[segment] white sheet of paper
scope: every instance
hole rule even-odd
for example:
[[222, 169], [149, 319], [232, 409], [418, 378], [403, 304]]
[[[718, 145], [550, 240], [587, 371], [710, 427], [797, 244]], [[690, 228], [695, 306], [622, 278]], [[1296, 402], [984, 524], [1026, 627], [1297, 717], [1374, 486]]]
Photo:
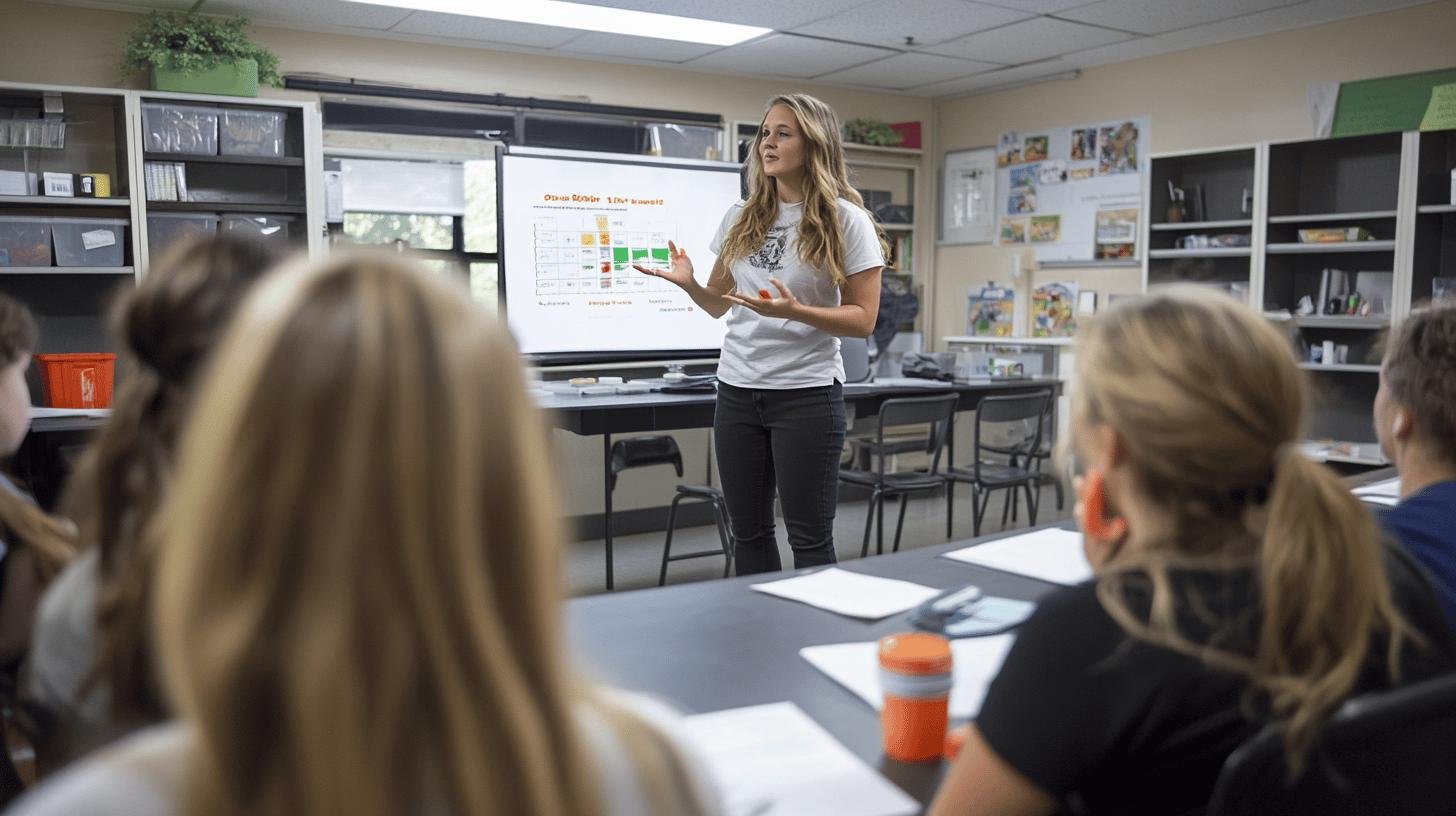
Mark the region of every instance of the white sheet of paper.
[[905, 581], [872, 576], [831, 567], [811, 574], [750, 586], [756, 591], [800, 602], [843, 615], [870, 620], [878, 620], [910, 609], [938, 594], [940, 590]]
[[1362, 502], [1387, 507], [1394, 507], [1399, 503], [1399, 499], [1395, 497], [1373, 494], [1357, 494], [1357, 498]]
[[[958, 719], [969, 719], [977, 716], [989, 686], [1002, 664], [1014, 640], [1014, 633], [986, 637], [952, 639], [953, 669], [953, 686], [949, 703], [950, 717]], [[806, 647], [800, 650], [800, 655], [818, 669], [863, 699], [878, 712], [882, 706], [882, 700], [876, 642], [836, 644]]]
[[1398, 499], [1400, 491], [1400, 481], [1398, 477], [1357, 487], [1352, 492], [1359, 497], [1380, 496]]
[[112, 409], [106, 408], [87, 409], [83, 408], [58, 408], [31, 406], [29, 410], [30, 419], [77, 416], [96, 417], [106, 417], [110, 415]]
[[907, 816], [920, 812], [920, 805], [864, 763], [794, 704], [782, 702], [690, 716], [684, 719], [685, 737], [696, 747], [725, 800], [727, 816]]
[[1085, 557], [1082, 547], [1082, 533], [1050, 527], [945, 553], [943, 557], [971, 564], [993, 568], [1063, 585], [1077, 584], [1092, 578], [1092, 570]]

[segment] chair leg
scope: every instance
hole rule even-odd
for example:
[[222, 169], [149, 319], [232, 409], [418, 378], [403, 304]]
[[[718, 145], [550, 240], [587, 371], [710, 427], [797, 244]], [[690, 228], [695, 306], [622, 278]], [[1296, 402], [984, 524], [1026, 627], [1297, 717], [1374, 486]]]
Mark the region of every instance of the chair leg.
[[892, 552], [898, 552], [904, 522], [908, 503], [909, 495], [901, 495], [899, 501], [900, 505], [896, 527], [893, 542]]
[[725, 579], [730, 577], [733, 560], [733, 542], [725, 505], [721, 500], [713, 500], [712, 504], [721, 544], [723, 548], [725, 559], [723, 575]]
[[659, 578], [659, 586], [664, 586], [665, 582], [672, 540], [675, 530], [675, 523], [679, 503], [683, 497], [683, 494], [676, 494], [670, 504]]
[[[1026, 493], [1028, 509], [1028, 516], [1029, 526], [1035, 526], [1040, 500], [1038, 495], [1034, 495], [1032, 484], [1029, 483], [1023, 486]], [[1039, 484], [1036, 491], [1039, 494]]]
[[982, 500], [983, 493], [989, 493], [981, 487], [977, 485], [973, 494], [973, 537], [979, 537], [981, 534], [981, 527], [985, 506]]
[[1061, 478], [1053, 477], [1052, 483], [1055, 489], [1055, 498], [1057, 510], [1060, 512], [1064, 509], [1064, 492]]
[[1019, 502], [1019, 494], [1013, 487], [1010, 491], [1011, 505], [1011, 520], [1014, 524], [1018, 520]]
[[875, 508], [880, 496], [877, 489], [871, 496], [867, 505], [867, 515], [863, 537], [861, 558], [867, 557], [870, 539], [875, 513]]
[[883, 554], [884, 524], [883, 513], [884, 515], [884, 495], [880, 494], [878, 499], [877, 526], [877, 555]]
[[946, 484], [946, 536], [947, 540], [951, 539], [953, 526], [954, 491], [955, 479], [947, 479]]
[[1014, 487], [1005, 498], [1003, 505], [1002, 528], [1005, 529], [1008, 524], [1008, 519], [1012, 506], [1012, 499], [1015, 494]]

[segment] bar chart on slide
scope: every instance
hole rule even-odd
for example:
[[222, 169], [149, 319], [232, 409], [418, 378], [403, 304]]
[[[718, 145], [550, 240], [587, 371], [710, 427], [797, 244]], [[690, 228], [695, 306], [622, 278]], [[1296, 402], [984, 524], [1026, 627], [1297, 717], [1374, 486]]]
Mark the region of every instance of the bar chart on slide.
[[664, 280], [643, 274], [632, 268], [633, 264], [648, 266], [666, 266], [670, 260], [668, 242], [675, 234], [675, 224], [628, 212], [588, 212], [567, 210], [553, 213], [538, 213], [532, 227], [535, 261], [535, 283], [537, 296], [556, 296], [651, 293], [676, 291], [676, 287]]

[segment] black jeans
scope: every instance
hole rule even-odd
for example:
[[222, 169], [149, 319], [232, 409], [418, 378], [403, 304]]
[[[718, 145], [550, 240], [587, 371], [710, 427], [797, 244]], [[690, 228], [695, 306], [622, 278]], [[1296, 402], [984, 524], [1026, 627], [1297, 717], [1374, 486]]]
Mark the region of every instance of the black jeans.
[[714, 425], [715, 442], [723, 491], [735, 545], [736, 572], [739, 576], [782, 569], [775, 536], [774, 497], [777, 489], [796, 568], [836, 563], [833, 526], [837, 505], [837, 471], [847, 428], [841, 384], [795, 389], [746, 389], [719, 382]]

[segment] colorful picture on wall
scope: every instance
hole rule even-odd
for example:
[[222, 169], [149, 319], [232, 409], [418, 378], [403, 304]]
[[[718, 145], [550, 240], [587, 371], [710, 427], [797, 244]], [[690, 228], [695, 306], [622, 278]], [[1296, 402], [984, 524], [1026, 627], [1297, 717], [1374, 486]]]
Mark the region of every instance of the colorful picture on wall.
[[1038, 180], [1040, 165], [1027, 165], [1013, 168], [1009, 172], [1010, 188], [1034, 187]]
[[1069, 171], [1069, 178], [1074, 181], [1081, 181], [1089, 179], [1093, 177], [1095, 173], [1095, 167], [1086, 167], [1082, 168], [1074, 168]]
[[1012, 188], [1008, 197], [1007, 215], [1019, 215], [1033, 213], [1036, 209], [1036, 192], [1034, 187]]
[[1000, 244], [1021, 244], [1026, 243], [1027, 219], [1003, 217], [1000, 224]]
[[1067, 164], [1063, 159], [1044, 161], [1037, 165], [1039, 182], [1044, 185], [1052, 185], [1066, 182], [1068, 178]]
[[1004, 167], [1022, 162], [1022, 144], [1019, 136], [1015, 131], [1001, 134], [998, 142], [997, 155], [997, 167]]
[[1095, 160], [1097, 156], [1097, 132], [1096, 128], [1073, 129], [1069, 154], [1070, 161], [1088, 161]]
[[1029, 162], [1040, 161], [1048, 158], [1049, 139], [1047, 135], [1027, 136], [1024, 141], [1024, 149], [1022, 155], [1022, 161]]
[[1138, 172], [1138, 158], [1137, 151], [1138, 129], [1134, 122], [1128, 121], [1115, 128], [1105, 127], [1099, 130], [1098, 175], [1133, 173]]
[[1096, 213], [1094, 247], [1094, 257], [1098, 259], [1118, 259], [1135, 257], [1139, 212], [1137, 208], [1102, 209]]
[[1033, 337], [1057, 337], [1074, 335], [1076, 327], [1076, 309], [1078, 297], [1078, 284], [1071, 282], [1058, 282], [1040, 285], [1033, 291], [1030, 312], [1031, 333]]
[[1055, 243], [1060, 241], [1061, 215], [1042, 215], [1030, 217], [1029, 234], [1029, 240], [1033, 243]]
[[973, 290], [969, 293], [966, 332], [973, 336], [986, 336], [1004, 337], [1012, 335], [1015, 304], [1015, 291], [1008, 287], [998, 286], [993, 282], [983, 287], [978, 291]]

